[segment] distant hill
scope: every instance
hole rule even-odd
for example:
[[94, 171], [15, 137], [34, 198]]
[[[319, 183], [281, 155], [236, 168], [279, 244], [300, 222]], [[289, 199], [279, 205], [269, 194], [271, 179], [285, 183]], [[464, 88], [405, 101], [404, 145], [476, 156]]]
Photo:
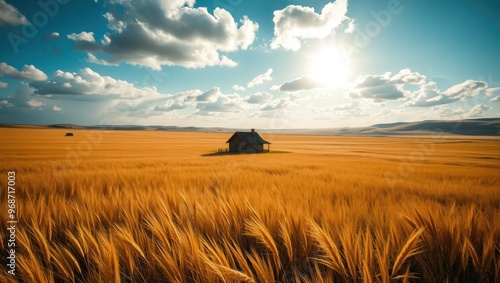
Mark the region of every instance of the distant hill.
[[329, 135], [352, 136], [414, 136], [427, 135], [435, 133], [439, 133], [451, 135], [486, 136], [500, 136], [500, 118], [484, 118], [482, 119], [458, 120], [430, 120], [415, 122], [401, 122], [382, 124], [377, 124], [366, 127], [360, 127], [333, 129], [310, 129], [285, 131], [290, 133], [309, 135]]
[[[405, 136], [428, 135], [434, 133], [439, 133], [455, 135], [482, 136], [500, 136], [500, 118], [485, 118], [481, 119], [457, 120], [430, 120], [415, 122], [401, 122], [382, 124], [377, 124], [367, 127], [345, 128], [317, 129], [299, 129], [261, 130], [260, 133], [292, 134], [307, 135], [373, 136]], [[158, 131], [179, 131], [202, 132], [215, 132], [230, 133], [241, 129], [237, 129], [217, 127], [203, 128], [205, 127], [188, 127], [166, 126], [153, 125], [149, 126], [135, 125], [106, 125], [84, 126], [69, 124], [30, 125], [0, 124], [0, 127], [21, 128], [47, 128], [70, 129], [89, 129], [143, 131], [141, 130]]]
[[341, 134], [376, 135], [417, 135], [429, 133], [443, 133], [459, 135], [490, 136], [495, 136], [500, 135], [500, 118], [488, 118], [486, 119], [456, 120], [442, 121], [444, 120], [429, 120], [417, 122], [402, 122], [387, 124], [377, 124], [369, 127], [361, 128], [349, 128]]

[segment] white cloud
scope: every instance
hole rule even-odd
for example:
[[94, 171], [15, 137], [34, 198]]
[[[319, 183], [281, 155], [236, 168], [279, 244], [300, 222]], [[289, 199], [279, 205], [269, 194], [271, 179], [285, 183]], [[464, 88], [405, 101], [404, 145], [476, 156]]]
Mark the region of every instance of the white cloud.
[[497, 97], [493, 97], [492, 99], [489, 100], [492, 102], [500, 102], [500, 96], [495, 96]]
[[44, 36], [44, 40], [58, 40], [60, 38], [60, 34], [57, 32], [51, 32], [53, 33], [47, 34]]
[[5, 107], [10, 107], [14, 106], [13, 104], [6, 100], [0, 100], [0, 108]]
[[53, 111], [58, 112], [62, 111], [62, 109], [56, 105], [54, 105], [52, 109]]
[[194, 90], [177, 94], [169, 97], [170, 98], [154, 107], [154, 111], [170, 112], [171, 111], [184, 109], [190, 106], [194, 106], [196, 109], [195, 115], [201, 115], [212, 116], [212, 114], [217, 113], [239, 112], [244, 106], [245, 101], [237, 94], [226, 94], [222, 93], [219, 87], [214, 87], [207, 91], [203, 92], [199, 90]]
[[213, 102], [217, 100], [219, 96], [223, 95], [222, 94], [219, 87], [215, 87], [203, 93], [199, 96], [197, 97], [197, 101]]
[[107, 61], [103, 59], [99, 59], [94, 55], [91, 53], [87, 53], [87, 62], [101, 65], [110, 66], [117, 66], [120, 64], [118, 63], [110, 63]]
[[274, 100], [270, 102], [259, 110], [266, 111], [270, 111], [282, 109], [289, 105], [291, 101], [289, 99], [285, 98], [281, 98], [281, 99]]
[[354, 98], [366, 98], [374, 100], [376, 102], [381, 102], [387, 100], [396, 100], [405, 97], [405, 92], [399, 84], [391, 78], [391, 73], [388, 72], [382, 75], [365, 75], [360, 77], [355, 81], [353, 86], [350, 92], [350, 96]]
[[405, 104], [405, 106], [416, 107], [426, 107], [449, 103], [470, 98], [475, 97], [482, 93], [486, 92], [488, 89], [487, 83], [480, 81], [468, 80], [464, 82], [453, 86], [444, 91], [439, 90], [435, 82], [431, 82], [421, 85], [419, 90], [413, 94], [410, 101]]
[[47, 75], [43, 72], [32, 65], [24, 65], [22, 69], [18, 74], [14, 75], [14, 78], [25, 79], [27, 79], [35, 81], [43, 81], [48, 79]]
[[492, 87], [494, 88], [490, 88], [486, 90], [486, 95], [488, 96], [492, 96], [496, 94], [497, 92], [500, 93], [500, 87]]
[[272, 95], [266, 92], [258, 92], [248, 97], [247, 102], [251, 104], [261, 104], [267, 102], [270, 98], [271, 100]]
[[269, 81], [273, 79], [271, 76], [272, 72], [273, 74], [273, 69], [269, 68], [265, 73], [259, 75], [254, 78], [247, 84], [247, 88], [251, 88], [257, 85], [259, 85], [267, 81]]
[[163, 102], [159, 103], [154, 107], [154, 111], [170, 112], [171, 111], [184, 109], [190, 106], [196, 105], [197, 98], [204, 93], [199, 90], [192, 90], [185, 92], [179, 93], [172, 96], [168, 99]]
[[454, 108], [449, 105], [444, 105], [439, 105], [426, 108], [425, 107], [423, 111], [417, 112], [416, 116], [423, 120], [426, 119], [432, 119], [436, 120], [445, 119], [461, 119], [465, 118], [465, 114], [469, 111], [463, 107], [458, 108]]
[[98, 102], [111, 113], [121, 113], [127, 116], [144, 118], [161, 115], [165, 113], [192, 107], [195, 115], [211, 115], [211, 113], [238, 112], [249, 104], [237, 94], [223, 94], [218, 86], [204, 92], [196, 89], [175, 94], [166, 94], [160, 93], [154, 88], [137, 88], [134, 84], [107, 76], [103, 76], [89, 68], [83, 68], [78, 73], [64, 72], [60, 70], [55, 72], [52, 79], [44, 82], [34, 82], [25, 85], [24, 90], [20, 90], [19, 103], [15, 104], [38, 108], [45, 105], [39, 98], [58, 100], [64, 99], [78, 101]]
[[26, 25], [29, 23], [28, 22], [25, 16], [18, 11], [15, 7], [5, 2], [5, 0], [0, 0], [0, 26], [4, 26], [4, 25], [8, 24], [12, 26]]
[[194, 115], [206, 115], [211, 116], [215, 113], [220, 113], [239, 112], [244, 106], [245, 102], [238, 94], [225, 94], [221, 92], [219, 87], [215, 87], [207, 91], [203, 92], [199, 90], [192, 90], [171, 95], [166, 94], [146, 97], [138, 99], [119, 99], [115, 104], [115, 108], [120, 111], [127, 112], [131, 115], [144, 117], [157, 115], [161, 112], [172, 112], [178, 110], [182, 110], [192, 106], [195, 110]]
[[346, 15], [348, 3], [347, 0], [338, 0], [331, 3], [327, 3], [323, 8], [321, 13], [316, 13], [314, 8], [295, 5], [290, 5], [281, 10], [274, 11], [274, 16], [273, 20], [275, 25], [274, 30], [274, 37], [271, 44], [271, 48], [275, 49], [282, 48], [288, 50], [296, 50], [300, 49], [302, 39], [318, 38], [321, 39], [329, 35], [345, 21], [350, 20]]
[[[79, 50], [83, 50], [89, 52], [97, 52], [101, 50], [102, 48], [100, 44], [95, 41], [94, 34], [93, 32], [87, 32], [83, 31], [79, 33], [74, 33], [67, 35], [67, 38], [76, 42], [74, 47]], [[94, 63], [101, 63], [100, 59], [99, 61], [94, 55], [94, 61], [93, 59], [89, 57], [88, 61]], [[105, 64], [103, 62], [103, 65], [107, 65]], [[87, 53], [90, 54], [92, 53]]]
[[284, 83], [278, 87], [274, 86], [270, 89], [274, 90], [278, 89], [279, 91], [284, 92], [296, 92], [314, 89], [324, 87], [324, 85], [316, 80], [308, 76], [302, 76], [302, 77], [295, 79], [291, 81], [288, 81]]
[[13, 97], [9, 97], [12, 106], [21, 107], [26, 107], [36, 109], [41, 109], [46, 104], [40, 100], [40, 97], [37, 97], [34, 93], [35, 89], [29, 86], [29, 84], [25, 82], [21, 82], [21, 86], [16, 89]]
[[87, 32], [83, 31], [79, 33], [74, 33], [67, 35], [67, 38], [72, 40], [75, 41], [80, 41], [95, 42], [94, 33], [92, 32]]
[[[411, 117], [418, 117], [421, 119], [461, 119], [475, 117], [482, 117], [491, 107], [485, 104], [476, 105], [471, 108], [461, 107], [457, 108], [449, 105], [452, 103], [478, 97], [480, 95], [491, 96], [500, 89], [494, 88], [488, 88], [487, 83], [480, 81], [470, 80], [454, 85], [443, 91], [438, 88], [435, 82], [428, 81], [427, 77], [418, 73], [408, 69], [404, 69], [394, 75], [388, 72], [382, 75], [367, 75], [359, 77], [353, 85], [349, 93], [352, 98], [369, 98], [376, 102], [381, 102], [391, 100], [399, 100], [406, 97], [406, 102], [401, 106], [410, 107], [426, 107], [427, 109], [413, 113]], [[349, 110], [349, 105], [344, 105], [336, 109], [340, 110]], [[409, 91], [406, 87], [413, 84], [413, 90]], [[489, 100], [491, 101], [500, 100], [500, 98]]]
[[206, 102], [198, 102], [196, 107], [199, 111], [195, 114], [200, 114], [202, 115], [207, 113], [220, 112], [238, 112], [243, 109], [242, 106], [244, 102], [240, 96], [236, 94], [223, 94], [219, 92], [214, 100]]
[[31, 100], [26, 101], [26, 106], [33, 108], [40, 108], [44, 105], [46, 104], [38, 100], [34, 99], [29, 99]]
[[7, 88], [8, 86], [8, 84], [4, 82], [0, 82], [0, 88]]
[[30, 80], [39, 81], [47, 80], [47, 75], [43, 72], [32, 65], [24, 65], [21, 71], [19, 71], [15, 68], [3, 62], [1, 63], [0, 64], [0, 76], [4, 75], [5, 74], [15, 79], [26, 79]]
[[[402, 105], [406, 107], [428, 107], [452, 103], [458, 101], [476, 97], [481, 94], [485, 94], [491, 96], [497, 89], [488, 87], [487, 83], [481, 81], [469, 80], [459, 84], [454, 85], [443, 91], [438, 88], [435, 82], [428, 81], [427, 77], [417, 72], [414, 72], [409, 69], [404, 69], [393, 75], [389, 71], [381, 75], [368, 75], [360, 76], [353, 84], [349, 93], [352, 98], [366, 98], [371, 99], [375, 102], [381, 102], [391, 100], [397, 100], [405, 98], [407, 101]], [[406, 88], [410, 84], [418, 89], [410, 91]]]
[[470, 111], [465, 114], [465, 117], [469, 118], [478, 117], [482, 117], [484, 113], [485, 112], [490, 109], [492, 108], [484, 104], [477, 104], [479, 105], [475, 105]]
[[150, 95], [158, 95], [155, 89], [147, 88], [138, 89], [133, 84], [122, 80], [117, 80], [108, 76], [102, 76], [96, 72], [89, 68], [83, 68], [77, 73], [64, 72], [60, 70], [55, 72], [52, 80], [41, 82], [33, 82], [29, 85], [34, 88], [36, 94], [43, 95], [83, 95], [106, 96], [125, 97], [142, 97]]
[[227, 57], [228, 56], [223, 55], [219, 63], [220, 66], [230, 67], [234, 67], [238, 65], [236, 62]]
[[356, 27], [355, 20], [353, 19], [351, 19], [348, 24], [348, 26], [345, 30], [345, 33], [353, 33]]
[[[134, 65], [146, 66], [159, 71], [165, 65], [169, 66], [177, 65], [189, 68], [199, 68], [218, 65], [231, 67], [238, 64], [221, 53], [248, 49], [254, 41], [258, 24], [245, 17], [238, 24], [229, 12], [220, 8], [216, 8], [211, 15], [204, 7], [193, 8], [194, 1], [186, 1], [180, 0], [172, 1], [152, 0], [150, 1], [112, 1], [111, 7], [121, 6], [122, 9], [112, 9], [104, 15], [108, 21], [108, 26], [114, 33], [104, 35], [101, 43], [96, 43], [91, 33], [72, 34], [68, 37], [76, 42], [75, 48], [87, 52], [93, 53], [94, 57], [88, 60], [95, 63], [117, 64], [123, 62]], [[103, 53], [105, 56], [96, 56], [95, 53]]]
[[233, 85], [232, 89], [235, 91], [244, 91], [247, 89], [243, 86], [239, 85]]
[[478, 95], [488, 89], [487, 83], [480, 81], [468, 80], [464, 82], [453, 86], [443, 92], [444, 96], [450, 99], [459, 99], [477, 96]]
[[411, 84], [420, 85], [426, 82], [426, 78], [427, 80], [426, 76], [419, 74], [421, 73], [411, 71], [409, 68], [406, 68], [401, 70], [391, 78], [391, 81], [397, 84]]

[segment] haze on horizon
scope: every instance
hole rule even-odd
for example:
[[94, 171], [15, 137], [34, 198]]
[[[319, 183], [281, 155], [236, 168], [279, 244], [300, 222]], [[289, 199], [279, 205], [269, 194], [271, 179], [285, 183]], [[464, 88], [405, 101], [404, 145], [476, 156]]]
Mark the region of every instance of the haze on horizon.
[[500, 10], [499, 1], [412, 1], [408, 0], [360, 1], [244, 1], [157, 0], [134, 2], [128, 0], [80, 1], [42, 0], [34, 4], [23, 1], [0, 0], [0, 123], [52, 124], [65, 123], [84, 125], [121, 124], [245, 128], [333, 128], [405, 121], [500, 117], [500, 103], [500, 20], [495, 13]]

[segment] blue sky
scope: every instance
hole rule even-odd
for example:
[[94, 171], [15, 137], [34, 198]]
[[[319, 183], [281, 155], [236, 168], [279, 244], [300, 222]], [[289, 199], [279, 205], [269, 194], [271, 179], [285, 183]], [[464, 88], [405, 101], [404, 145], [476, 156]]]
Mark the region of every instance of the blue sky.
[[330, 128], [402, 121], [441, 119], [462, 119], [500, 116], [500, 57], [497, 50], [500, 45], [500, 20], [496, 15], [500, 9], [499, 1], [362, 0], [312, 1], [189, 0], [151, 1], [109, 0], [104, 1], [46, 0], [35, 2], [0, 0], [0, 123], [21, 123], [36, 124], [69, 123], [86, 125], [105, 124], [126, 124], [256, 128]]

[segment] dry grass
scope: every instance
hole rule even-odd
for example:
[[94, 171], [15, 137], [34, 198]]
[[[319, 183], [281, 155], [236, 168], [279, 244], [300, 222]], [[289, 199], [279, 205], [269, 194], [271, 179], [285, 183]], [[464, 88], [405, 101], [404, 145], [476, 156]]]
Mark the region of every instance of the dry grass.
[[[15, 278], [7, 274], [6, 257], [1, 258], [0, 282], [347, 282], [500, 282], [500, 168], [500, 142], [494, 140], [326, 137], [284, 136], [265, 135], [273, 144], [270, 149], [291, 152], [281, 154], [202, 156], [222, 147], [229, 134], [108, 131], [74, 131], [76, 137], [64, 138], [64, 131], [43, 129], [1, 129], [0, 186], [6, 187], [6, 171], [16, 171], [18, 216], [17, 239], [17, 274]], [[1, 222], [6, 223], [7, 213], [0, 213]]]

